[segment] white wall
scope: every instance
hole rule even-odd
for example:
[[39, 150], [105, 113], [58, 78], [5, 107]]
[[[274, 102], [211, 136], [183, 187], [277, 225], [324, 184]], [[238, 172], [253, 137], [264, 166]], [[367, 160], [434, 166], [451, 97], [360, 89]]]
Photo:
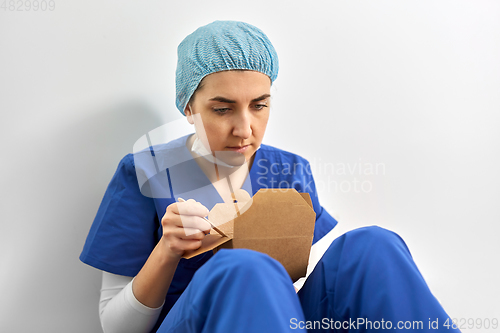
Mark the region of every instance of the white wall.
[[[500, 318], [500, 271], [498, 265], [499, 241], [500, 163], [500, 3], [496, 1], [317, 1], [311, 4], [301, 1], [178, 1], [55, 1], [55, 11], [13, 11], [0, 9], [0, 130], [2, 151], [0, 217], [0, 332], [99, 332], [97, 305], [100, 283], [100, 273], [77, 260], [100, 200], [121, 156], [132, 150], [133, 143], [148, 131], [180, 116], [174, 105], [174, 76], [177, 45], [185, 35], [216, 19], [244, 20], [261, 28], [269, 35], [279, 53], [281, 66], [266, 142], [303, 155], [313, 163], [322, 204], [348, 228], [376, 224], [397, 231], [406, 241], [429, 286], [453, 318]], [[365, 175], [370, 165], [380, 168], [372, 175]]]

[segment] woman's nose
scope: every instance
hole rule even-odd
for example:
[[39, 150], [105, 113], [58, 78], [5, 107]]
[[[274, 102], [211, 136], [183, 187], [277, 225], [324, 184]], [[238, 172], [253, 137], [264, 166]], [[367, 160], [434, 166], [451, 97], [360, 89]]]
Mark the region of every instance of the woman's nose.
[[240, 112], [236, 118], [235, 116], [233, 127], [233, 135], [239, 137], [243, 139], [247, 139], [251, 137], [252, 132], [251, 125], [251, 116], [250, 112], [245, 110], [246, 111]]

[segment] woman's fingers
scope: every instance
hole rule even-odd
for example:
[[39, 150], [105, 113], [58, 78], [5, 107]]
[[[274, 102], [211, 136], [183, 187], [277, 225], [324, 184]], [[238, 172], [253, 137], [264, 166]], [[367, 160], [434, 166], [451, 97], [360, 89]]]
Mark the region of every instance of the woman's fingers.
[[209, 210], [200, 203], [190, 199], [189, 201], [174, 203], [168, 206], [165, 214], [162, 219], [163, 235], [170, 249], [176, 253], [182, 254], [185, 250], [193, 250], [198, 249], [201, 245], [201, 241], [211, 228], [210, 224], [204, 220], [204, 216], [208, 215]]
[[209, 210], [200, 203], [199, 203], [191, 199], [185, 202], [181, 202], [172, 204], [167, 207], [167, 211], [162, 220], [162, 225], [174, 225], [179, 227], [188, 228], [193, 228], [198, 229], [204, 231], [208, 231], [211, 227], [209, 223], [204, 220], [204, 216], [208, 215]]
[[171, 228], [174, 229], [170, 231], [170, 235], [176, 238], [182, 239], [185, 240], [201, 240], [205, 237], [205, 233], [202, 230], [194, 228], [182, 228], [176, 227], [178, 228]]
[[171, 205], [166, 209], [170, 208], [173, 213], [180, 215], [190, 215], [203, 217], [208, 215], [209, 214], [209, 210], [204, 206], [200, 203], [195, 201], [192, 199], [189, 200], [184, 202], [179, 202]]
[[201, 245], [201, 240], [187, 240], [176, 238], [169, 242], [170, 249], [174, 251], [174, 252], [178, 252], [182, 253], [187, 250], [194, 250], [198, 249]]
[[204, 237], [204, 233], [197, 229], [188, 229], [176, 227], [171, 227], [165, 232], [164, 236], [170, 249], [176, 253], [178, 253], [181, 255], [187, 250], [194, 250], [198, 249], [201, 245]]
[[211, 228], [210, 224], [203, 219], [203, 218], [198, 216], [180, 215], [176, 222], [175, 223], [176, 226], [186, 228], [193, 228], [198, 229], [203, 231], [207, 231]]

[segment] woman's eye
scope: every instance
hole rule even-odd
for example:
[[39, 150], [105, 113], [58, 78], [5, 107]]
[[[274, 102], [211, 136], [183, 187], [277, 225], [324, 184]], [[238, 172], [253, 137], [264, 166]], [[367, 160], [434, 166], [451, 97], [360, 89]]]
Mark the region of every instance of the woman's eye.
[[263, 104], [258, 104], [253, 107], [258, 110], [262, 110], [263, 108], [268, 107], [267, 105]]
[[231, 109], [227, 108], [216, 108], [212, 110], [215, 110], [213, 111], [219, 114], [224, 114], [226, 113]]

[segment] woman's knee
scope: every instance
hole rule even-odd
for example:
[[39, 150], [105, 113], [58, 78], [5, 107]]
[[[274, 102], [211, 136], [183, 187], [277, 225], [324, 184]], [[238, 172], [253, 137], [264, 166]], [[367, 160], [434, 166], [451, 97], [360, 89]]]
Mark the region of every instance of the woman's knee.
[[211, 260], [213, 265], [224, 267], [225, 274], [251, 276], [254, 278], [262, 277], [268, 279], [270, 275], [276, 274], [288, 276], [287, 272], [279, 262], [266, 254], [248, 249], [220, 249]]
[[347, 233], [352, 237], [354, 241], [362, 241], [372, 246], [392, 246], [398, 244], [404, 243], [401, 237], [396, 233], [378, 226], [369, 226], [353, 230]]
[[263, 253], [247, 249], [221, 249], [216, 252], [212, 259], [215, 261], [230, 262], [237, 266], [244, 263], [254, 264], [258, 264], [265, 261], [274, 259]]
[[335, 256], [341, 254], [350, 260], [365, 260], [386, 259], [396, 253], [398, 254], [409, 255], [408, 249], [405, 243], [397, 233], [377, 226], [369, 226], [349, 231], [341, 236], [331, 244], [325, 255]]

